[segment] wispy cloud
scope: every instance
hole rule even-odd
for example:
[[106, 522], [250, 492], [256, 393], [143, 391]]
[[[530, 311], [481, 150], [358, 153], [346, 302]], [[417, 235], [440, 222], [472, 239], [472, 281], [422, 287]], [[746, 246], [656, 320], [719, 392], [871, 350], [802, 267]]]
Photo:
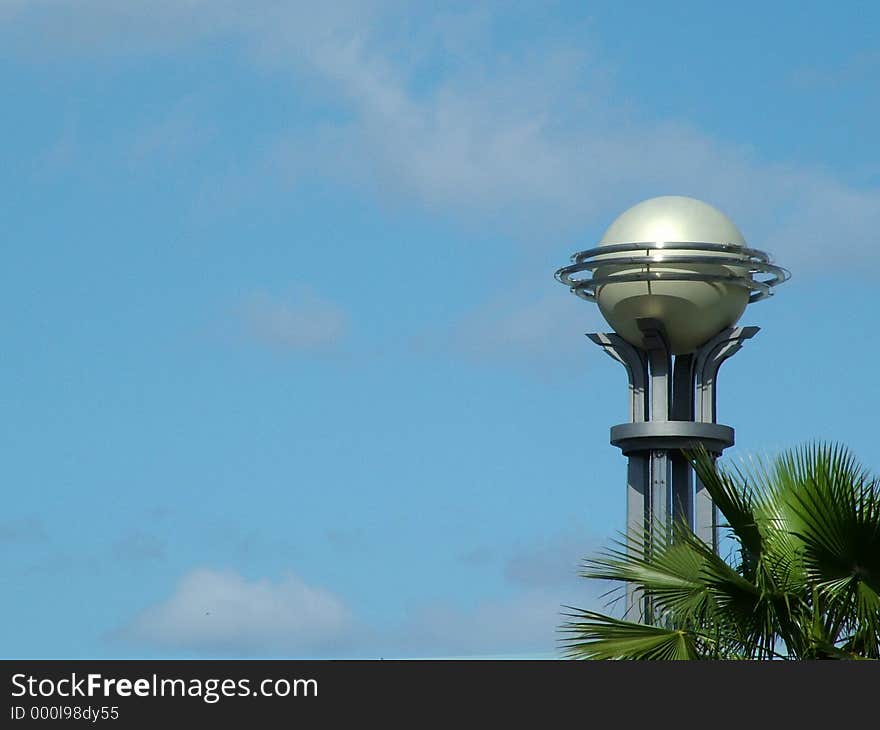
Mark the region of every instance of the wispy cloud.
[[[233, 570], [198, 569], [183, 576], [170, 596], [143, 611], [112, 637], [123, 645], [169, 652], [232, 656], [407, 657], [558, 656], [558, 631], [567, 605], [600, 610], [608, 609], [608, 582], [584, 580], [578, 576], [579, 561], [596, 550], [596, 541], [584, 531], [574, 529], [511, 547], [481, 546], [462, 554], [459, 558], [481, 572], [501, 572], [508, 586], [504, 594], [468, 602], [437, 600], [409, 607], [402, 621], [382, 626], [365, 621], [357, 605], [347, 603], [329, 588], [306, 583], [294, 573], [280, 580], [248, 579]], [[362, 536], [357, 535], [355, 545], [345, 533], [343, 547], [347, 550], [363, 546]], [[338, 536], [330, 530], [327, 537], [335, 542]]]
[[[602, 47], [585, 28], [561, 29], [550, 37], [530, 37], [505, 53], [493, 52], [494, 24], [510, 12], [506, 3], [475, 11], [428, 11], [394, 2], [314, 4], [258, 2], [244, 10], [239, 2], [161, 2], [92, 0], [77, 4], [76, 11], [57, 12], [55, 4], [36, 0], [18, 13], [15, 37], [31, 39], [46, 52], [95, 53], [110, 46], [120, 53], [166, 53], [206, 38], [227, 37], [245, 49], [245, 59], [290, 71], [291, 89], [336, 112], [309, 126], [278, 132], [275, 147], [278, 167], [294, 180], [321, 174], [391, 197], [478, 222], [481, 227], [500, 225], [540, 244], [603, 223], [640, 198], [667, 193], [691, 194], [717, 205], [734, 217], [752, 244], [775, 252], [781, 261], [800, 271], [821, 269], [824, 245], [833, 240], [837, 254], [859, 261], [876, 259], [875, 231], [880, 227], [880, 188], [855, 186], [828, 171], [762, 154], [742, 140], [719, 139], [676, 118], [652, 118], [615, 88], [613, 72], [602, 61]], [[456, 44], [445, 40], [449, 26], [465, 29]]]
[[325, 531], [325, 535], [328, 542], [333, 548], [341, 552], [361, 554], [370, 547], [370, 540], [366, 532], [362, 529], [330, 528]]
[[239, 316], [247, 336], [257, 342], [281, 351], [324, 353], [333, 352], [348, 332], [348, 317], [345, 311], [334, 303], [319, 296], [307, 288], [300, 288], [286, 298], [276, 298], [264, 292], [254, 293], [244, 301], [239, 310]]
[[[857, 52], [841, 63], [833, 65], [805, 65], [798, 68], [791, 76], [791, 82], [797, 88], [809, 92], [820, 91], [839, 90], [852, 84], [861, 82], [867, 79], [871, 81], [875, 80], [880, 66], [880, 49]], [[862, 86], [866, 94], [877, 94], [878, 88], [876, 83], [869, 83]]]
[[[500, 362], [515, 362], [535, 371], [549, 373], [583, 367], [583, 354], [589, 348], [583, 333], [608, 329], [595, 307], [584, 306], [582, 302], [573, 299], [569, 292], [552, 281], [548, 270], [543, 281], [534, 283], [532, 288], [509, 288], [500, 295], [488, 300], [454, 325], [443, 337], [434, 336], [433, 340], [442, 342], [444, 346], [475, 362], [485, 362], [495, 366]], [[535, 292], [546, 292], [536, 296]]]
[[163, 561], [167, 555], [167, 546], [165, 540], [154, 534], [140, 530], [136, 530], [123, 535], [112, 544], [112, 552], [114, 557], [125, 562], [137, 563]]
[[505, 562], [505, 575], [512, 583], [534, 589], [557, 589], [563, 587], [569, 587], [582, 581], [577, 576], [582, 562], [585, 557], [598, 551], [599, 544], [586, 533], [572, 531], [567, 533], [551, 536], [537, 544], [519, 545]]
[[184, 575], [170, 597], [144, 611], [114, 636], [116, 640], [174, 651], [188, 651], [206, 655], [250, 656], [300, 655], [305, 656], [332, 654], [339, 641], [349, 645], [353, 623], [349, 610], [339, 598], [323, 588], [311, 586], [298, 577], [290, 575], [278, 581], [264, 579], [250, 580], [237, 573], [203, 569]]
[[[519, 593], [510, 598], [484, 601], [467, 609], [440, 602], [416, 611], [385, 649], [385, 656], [412, 657], [462, 657], [538, 655], [558, 658], [558, 627], [562, 621], [562, 595], [557, 591], [533, 590]], [[581, 594], [579, 603], [592, 605], [592, 599]]]
[[446, 604], [439, 604], [417, 612], [401, 633], [397, 645], [401, 647], [399, 656], [428, 657], [433, 656], [488, 657], [528, 657], [561, 658], [560, 627], [566, 620], [566, 614], [570, 606], [605, 612], [608, 603], [602, 596], [606, 586], [585, 584], [580, 590], [534, 589], [519, 591], [509, 598], [481, 602], [470, 608], [464, 609]]
[[[563, 621], [567, 605], [596, 610], [619, 610], [609, 606], [609, 583], [602, 581], [588, 581], [578, 577], [578, 566], [585, 556], [595, 551], [595, 541], [578, 533], [571, 532], [551, 537], [542, 543], [516, 546], [500, 563], [505, 576], [513, 591], [506, 597], [483, 600], [466, 607], [441, 600], [413, 611], [405, 623], [385, 638], [384, 655], [411, 656], [536, 656], [559, 657], [559, 628]], [[503, 557], [504, 551], [477, 548], [461, 557], [479, 568], [493, 562], [494, 556]]]
[[557, 656], [558, 632], [566, 605], [602, 609], [601, 586], [585, 585], [576, 588], [542, 587], [516, 591], [509, 597], [480, 601], [468, 607], [440, 601], [413, 609], [401, 624], [384, 628], [364, 626], [344, 602], [327, 589], [311, 586], [293, 575], [278, 581], [244, 579], [239, 573], [204, 569], [183, 576], [171, 597], [145, 610], [109, 637], [117, 646], [148, 648], [170, 654], [189, 653], [201, 656], [252, 657], [350, 657], [399, 658], [538, 654]]
[[0, 545], [27, 544], [45, 542], [48, 538], [48, 534], [42, 521], [37, 516], [26, 517], [11, 519], [0, 522]]
[[880, 222], [880, 188], [854, 186], [825, 170], [768, 157], [742, 141], [719, 139], [681, 120], [645, 117], [636, 104], [622, 102], [606, 82], [602, 64], [572, 39], [537, 41], [520, 63], [479, 66], [438, 75], [438, 80], [427, 87], [417, 84], [410, 70], [369, 26], [356, 34], [330, 36], [299, 58], [324, 79], [350, 113], [349, 122], [319, 129], [306, 142], [300, 130], [288, 146], [300, 150], [291, 164], [306, 164], [313, 153], [323, 173], [445, 212], [518, 231], [522, 238], [545, 245], [567, 232], [609, 223], [617, 213], [646, 196], [669, 193], [690, 194], [716, 204], [738, 221], [753, 245], [768, 248], [794, 268], [819, 270], [825, 242], [835, 240], [838, 249], [859, 260], [875, 258], [874, 232]]
[[198, 153], [211, 143], [218, 133], [216, 125], [199, 105], [198, 99], [193, 95], [181, 99], [155, 114], [151, 119], [145, 121], [134, 130], [127, 141], [126, 148], [127, 157], [131, 168], [138, 171], [145, 170], [162, 169], [169, 163], [178, 163], [184, 156], [190, 161], [197, 161]]

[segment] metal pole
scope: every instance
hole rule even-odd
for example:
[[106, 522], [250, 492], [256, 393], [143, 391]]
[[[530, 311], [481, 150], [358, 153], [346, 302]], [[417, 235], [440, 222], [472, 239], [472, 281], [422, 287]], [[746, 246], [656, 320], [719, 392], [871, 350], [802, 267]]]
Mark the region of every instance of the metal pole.
[[[672, 491], [672, 517], [674, 522], [685, 522], [692, 530], [694, 526], [694, 516], [693, 473], [689, 463], [681, 452], [676, 451], [670, 454]], [[694, 355], [679, 355], [675, 357], [673, 372], [673, 397], [671, 409], [671, 421], [694, 421]]]
[[[669, 420], [670, 412], [671, 388], [670, 374], [671, 368], [671, 356], [667, 338], [661, 322], [651, 319], [639, 319], [637, 323], [642, 333], [650, 371], [650, 384], [649, 397], [650, 405], [649, 422], [665, 422]], [[651, 449], [650, 454], [650, 469], [649, 524], [647, 550], [652, 550], [654, 540], [658, 537], [657, 531], [668, 525], [670, 504], [669, 453], [664, 449]]]
[[[630, 423], [612, 427], [611, 440], [627, 457], [627, 515], [626, 528], [628, 552], [641, 557], [649, 557], [652, 547], [667, 542], [673, 520], [683, 521], [717, 552], [718, 546], [718, 525], [717, 512], [703, 485], [695, 482], [693, 471], [680, 451], [700, 445], [716, 457], [734, 442], [733, 429], [716, 423], [715, 385], [720, 365], [741, 348], [743, 342], [757, 333], [758, 327], [729, 328], [708, 342], [694, 353], [672, 357], [661, 322], [650, 319], [639, 319], [638, 323], [643, 335], [643, 348], [636, 347], [614, 333], [589, 333], [589, 338], [626, 369], [629, 383]], [[653, 621], [651, 605], [631, 584], [627, 589], [626, 611], [649, 623]]]
[[[644, 422], [648, 415], [648, 379], [647, 360], [644, 352], [630, 344], [615, 333], [594, 333], [587, 336], [596, 344], [600, 346], [610, 357], [624, 365], [628, 376], [630, 415], [631, 423]], [[629, 454], [627, 463], [626, 526], [627, 549], [631, 554], [644, 555], [644, 537], [648, 530], [648, 480], [649, 460], [646, 455], [639, 453]], [[641, 620], [645, 614], [642, 597], [631, 583], [627, 588], [626, 601], [626, 614]]]
[[[740, 350], [744, 342], [753, 337], [761, 330], [758, 326], [728, 328], [702, 346], [696, 354], [695, 367], [695, 384], [696, 398], [695, 417], [697, 421], [705, 423], [716, 423], [717, 415], [717, 391], [716, 387], [718, 372], [723, 362]], [[720, 535], [718, 511], [701, 481], [697, 477], [695, 488], [695, 512], [694, 529], [698, 537], [718, 552]]]

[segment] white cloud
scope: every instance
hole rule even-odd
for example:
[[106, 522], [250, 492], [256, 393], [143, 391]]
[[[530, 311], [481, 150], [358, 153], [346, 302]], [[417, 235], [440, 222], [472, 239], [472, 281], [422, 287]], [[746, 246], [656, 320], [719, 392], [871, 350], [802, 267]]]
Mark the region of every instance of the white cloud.
[[356, 606], [348, 606], [328, 588], [310, 585], [294, 574], [277, 581], [264, 579], [250, 580], [233, 571], [202, 569], [185, 574], [169, 597], [144, 611], [114, 636], [130, 646], [147, 647], [173, 655], [184, 651], [198, 655], [416, 658], [420, 657], [559, 656], [559, 629], [568, 605], [620, 614], [619, 606], [609, 607], [609, 582], [583, 579], [577, 574], [582, 558], [597, 551], [595, 539], [575, 528], [507, 549], [481, 547], [462, 557], [477, 570], [503, 573], [508, 585], [507, 594], [468, 602], [442, 599], [409, 608], [404, 619], [392, 625], [370, 625], [363, 621]]
[[127, 562], [142, 562], [163, 561], [167, 556], [167, 548], [166, 541], [157, 535], [140, 530], [136, 530], [121, 536], [112, 546], [112, 552], [117, 559]]
[[136, 129], [128, 142], [127, 149], [128, 158], [132, 167], [136, 169], [160, 167], [167, 162], [180, 160], [183, 155], [188, 155], [193, 160], [198, 158], [198, 154], [217, 134], [216, 125], [208, 121], [195, 96], [188, 96], [172, 104], [170, 108], [161, 110], [154, 118]]
[[560, 625], [565, 621], [564, 613], [566, 604], [601, 611], [605, 603], [600, 595], [604, 590], [601, 586], [584, 583], [584, 585], [566, 590], [541, 588], [521, 591], [508, 598], [484, 601], [466, 608], [440, 603], [418, 610], [383, 650], [386, 657], [430, 657], [541, 656], [559, 658]]
[[560, 657], [560, 627], [566, 620], [567, 607], [577, 607], [621, 615], [623, 607], [617, 598], [621, 591], [608, 592], [616, 586], [607, 581], [587, 580], [578, 575], [583, 559], [598, 552], [598, 541], [583, 530], [574, 527], [561, 533], [522, 543], [508, 549], [480, 546], [461, 554], [459, 559], [477, 569], [502, 569], [511, 591], [507, 596], [481, 600], [469, 605], [441, 600], [414, 610], [403, 625], [386, 634], [380, 652], [387, 657], [506, 657]]
[[[532, 370], [547, 373], [570, 369], [583, 369], [584, 357], [590, 346], [583, 334], [608, 329], [596, 308], [576, 299], [563, 287], [553, 282], [549, 270], [543, 282], [535, 282], [531, 289], [507, 289], [499, 296], [487, 301], [454, 326], [447, 336], [456, 351], [476, 362], [486, 361], [495, 366], [500, 362], [511, 361], [523, 364]], [[550, 289], [546, 294], [535, 296], [534, 292]]]
[[291, 37], [299, 42], [320, 41], [322, 36], [340, 25], [355, 27], [366, 20], [381, 3], [338, 0], [331, 4], [319, 5], [304, 1], [255, 0], [246, 4], [236, 0], [80, 0], [72, 4], [53, 0], [4, 0], [0, 5], [0, 22], [5, 23], [3, 40], [9, 50], [37, 62], [62, 55], [131, 57], [190, 50], [199, 43], [223, 37], [249, 45], [255, 55], [272, 57], [277, 46], [286, 49]]
[[276, 582], [263, 579], [250, 581], [237, 573], [203, 569], [191, 572], [180, 580], [174, 593], [166, 600], [144, 611], [119, 633], [118, 637], [130, 642], [175, 651], [191, 651], [199, 654], [239, 656], [259, 655], [268, 656], [291, 655], [308, 656], [334, 654], [340, 642], [347, 644], [353, 625], [349, 610], [338, 597], [322, 588], [311, 586], [292, 574]]
[[861, 90], [868, 94], [876, 94], [876, 85], [870, 82], [875, 78], [880, 67], [880, 49], [856, 52], [843, 62], [833, 65], [805, 65], [797, 69], [791, 76], [792, 85], [804, 91], [835, 92], [858, 83]]
[[341, 341], [348, 331], [348, 318], [346, 312], [336, 304], [320, 297], [307, 288], [300, 288], [287, 300], [274, 298], [266, 293], [257, 293], [248, 298], [242, 306], [239, 313], [247, 335], [261, 343], [277, 349], [310, 352], [331, 352]]
[[502, 552], [484, 547], [470, 551], [461, 558], [477, 567], [495, 563], [495, 556], [503, 557], [500, 567], [514, 592], [506, 597], [480, 601], [470, 606], [462, 606], [440, 601], [414, 611], [408, 621], [389, 637], [383, 650], [386, 656], [459, 656], [466, 657], [499, 656], [536, 656], [559, 657], [560, 626], [565, 620], [566, 607], [570, 606], [620, 614], [623, 605], [608, 605], [618, 594], [606, 595], [613, 586], [609, 582], [583, 579], [578, 574], [583, 558], [597, 552], [597, 542], [582, 531], [575, 529], [537, 541], [521, 544]]
[[358, 624], [350, 609], [336, 596], [324, 588], [311, 586], [292, 575], [276, 582], [263, 579], [251, 581], [234, 572], [204, 569], [185, 574], [169, 598], [143, 611], [111, 637], [115, 642], [142, 649], [148, 648], [170, 655], [190, 653], [200, 656], [254, 657], [362, 657], [387, 658], [517, 656], [531, 655], [558, 656], [558, 631], [566, 605], [602, 609], [602, 586], [589, 584], [523, 589], [506, 598], [484, 600], [468, 607], [439, 602], [413, 610], [402, 624], [385, 629], [371, 628]]
[[169, 53], [207, 38], [226, 37], [242, 46], [252, 63], [289, 72], [292, 91], [342, 112], [312, 127], [281, 134], [274, 147], [285, 177], [301, 180], [304, 173], [330, 175], [397, 201], [408, 201], [476, 221], [481, 228], [497, 223], [524, 238], [541, 243], [610, 221], [622, 209], [644, 197], [667, 193], [691, 194], [705, 199], [731, 214], [754, 246], [769, 249], [797, 272], [820, 269], [827, 246], [833, 243], [836, 254], [864, 260], [876, 258], [875, 232], [880, 226], [880, 188], [854, 186], [829, 171], [762, 155], [739, 140], [722, 140], [675, 118], [650, 118], [635, 100], [622, 97], [601, 57], [601, 45], [587, 27], [555, 28], [552, 36], [531, 35], [514, 47], [498, 48], [495, 20], [512, 12], [505, 3], [474, 10], [435, 10], [394, 2], [312, 4], [263, 1], [244, 6], [230, 0], [128, 0], [87, 0], [63, 11], [54, 3], [36, 0], [19, 10], [6, 40], [25, 39], [19, 53], [96, 53], [108, 47], [119, 53]]
[[447, 74], [427, 87], [415, 83], [416, 71], [398, 60], [399, 52], [386, 46], [372, 27], [327, 37], [298, 59], [326, 81], [350, 114], [350, 122], [318, 129], [312, 138], [299, 132], [280, 149], [292, 165], [308, 165], [311, 154], [314, 168], [393, 196], [477, 221], [482, 226], [497, 220], [526, 239], [545, 245], [563, 233], [606, 224], [626, 207], [649, 195], [680, 193], [703, 198], [732, 214], [754, 246], [768, 248], [789, 266], [817, 269], [830, 240], [840, 252], [862, 259], [876, 256], [873, 238], [880, 221], [880, 188], [851, 186], [832, 173], [806, 165], [763, 158], [755, 149], [736, 140], [722, 140], [677, 119], [648, 119], [636, 105], [622, 101], [604, 81], [605, 69], [571, 39], [546, 43], [538, 39], [521, 61], [479, 65]]
[[517, 547], [505, 563], [505, 577], [513, 583], [533, 589], [555, 589], [579, 583], [584, 579], [577, 578], [582, 563], [585, 557], [597, 553], [600, 546], [582, 531], [572, 531], [550, 537], [536, 544], [522, 545]]
[[541, 540], [520, 544], [508, 550], [477, 548], [460, 557], [477, 568], [495, 563], [495, 556], [501, 558], [499, 566], [513, 591], [505, 597], [481, 600], [469, 606], [441, 600], [413, 611], [403, 626], [389, 633], [381, 650], [385, 656], [436, 657], [534, 656], [559, 657], [560, 626], [566, 619], [564, 615], [568, 606], [621, 614], [622, 605], [608, 605], [618, 594], [606, 595], [613, 586], [608, 581], [586, 580], [578, 575], [584, 557], [597, 553], [597, 542], [582, 530], [572, 529]]

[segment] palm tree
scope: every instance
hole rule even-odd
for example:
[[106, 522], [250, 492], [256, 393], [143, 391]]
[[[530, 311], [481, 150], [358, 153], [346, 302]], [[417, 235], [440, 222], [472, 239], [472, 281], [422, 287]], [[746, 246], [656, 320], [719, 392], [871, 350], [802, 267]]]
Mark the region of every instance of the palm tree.
[[628, 550], [623, 542], [584, 563], [583, 577], [634, 584], [646, 597], [650, 612], [641, 623], [572, 607], [562, 628], [565, 655], [586, 659], [817, 659], [880, 658], [880, 480], [870, 475], [844, 447], [818, 444], [787, 451], [768, 464], [759, 460], [748, 466], [719, 470], [705, 451], [686, 454], [724, 518], [735, 547], [726, 561], [683, 524], [674, 525], [663, 540], [655, 539], [646, 558], [644, 550]]

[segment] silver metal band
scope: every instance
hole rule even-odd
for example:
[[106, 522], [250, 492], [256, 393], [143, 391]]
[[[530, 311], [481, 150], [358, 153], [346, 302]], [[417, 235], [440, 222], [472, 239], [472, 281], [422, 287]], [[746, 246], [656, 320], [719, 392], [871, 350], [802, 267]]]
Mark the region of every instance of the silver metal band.
[[[649, 281], [685, 281], [718, 282], [740, 286], [750, 291], [750, 303], [772, 296], [772, 287], [790, 279], [790, 273], [785, 269], [771, 263], [769, 255], [763, 251], [733, 244], [686, 242], [636, 242], [599, 246], [572, 255], [573, 264], [560, 268], [555, 275], [557, 280], [567, 286], [579, 297], [594, 302], [600, 287], [610, 283]], [[723, 272], [650, 271], [652, 265], [672, 266], [709, 265], [731, 268]], [[638, 272], [620, 272], [613, 269], [644, 266], [646, 270]], [[590, 272], [588, 277], [574, 279], [574, 275], [583, 272]], [[670, 251], [694, 251], [694, 255], [675, 253]], [[600, 268], [607, 270], [596, 275], [591, 272]], [[631, 256], [612, 255], [631, 252]], [[720, 255], [704, 255], [713, 252]]]

